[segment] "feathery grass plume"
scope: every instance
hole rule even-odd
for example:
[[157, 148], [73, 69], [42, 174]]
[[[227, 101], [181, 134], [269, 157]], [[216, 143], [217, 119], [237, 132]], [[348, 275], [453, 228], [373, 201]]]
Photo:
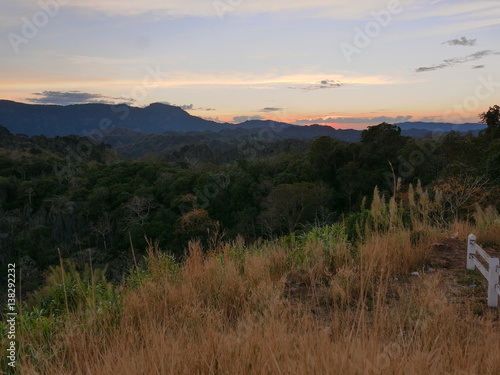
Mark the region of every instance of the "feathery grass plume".
[[483, 209], [477, 202], [475, 208], [475, 212], [473, 216], [475, 224], [476, 230], [475, 235], [480, 239], [481, 243], [485, 245], [496, 246], [500, 246], [500, 217], [497, 210], [494, 206], [490, 205]]
[[444, 207], [442, 200], [442, 194], [439, 190], [434, 192], [432, 198], [427, 189], [423, 188], [419, 180], [415, 189], [412, 184], [409, 184], [407, 198], [408, 196], [408, 206], [412, 228], [416, 230], [422, 230], [422, 229], [437, 225], [438, 226], [446, 224]]
[[475, 205], [475, 212], [473, 216], [477, 228], [481, 229], [490, 227], [495, 225], [499, 223], [499, 217], [497, 209], [491, 205], [487, 206], [484, 210], [477, 202]]
[[402, 226], [403, 225], [401, 213], [397, 202], [395, 196], [394, 196], [390, 198], [389, 205], [389, 221], [388, 230], [390, 231]]
[[388, 224], [387, 209], [384, 195], [379, 193], [378, 187], [374, 188], [373, 198], [370, 209], [371, 216], [373, 220], [373, 230], [377, 231], [386, 229]]

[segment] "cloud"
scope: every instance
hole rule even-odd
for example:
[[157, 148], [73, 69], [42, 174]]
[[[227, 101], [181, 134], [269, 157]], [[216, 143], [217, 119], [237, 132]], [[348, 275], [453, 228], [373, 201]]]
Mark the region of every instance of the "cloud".
[[443, 60], [443, 62], [437, 65], [430, 66], [426, 67], [420, 67], [415, 70], [417, 73], [437, 70], [441, 69], [455, 66], [455, 65], [482, 59], [483, 57], [495, 54], [496, 55], [500, 54], [500, 52], [496, 51], [488, 50], [483, 50], [467, 56]]
[[485, 67], [485, 65], [476, 65], [471, 68], [473, 69], [481, 69]]
[[239, 86], [245, 89], [277, 89], [286, 88], [290, 86], [297, 89], [323, 88], [338, 87], [342, 85], [374, 85], [397, 84], [406, 83], [400, 78], [396, 78], [393, 76], [371, 75], [347, 74], [333, 74], [329, 72], [316, 73], [312, 74], [310, 73], [282, 74], [274, 72], [264, 73], [256, 73], [251, 70], [243, 71], [222, 71], [214, 73], [204, 73], [194, 70], [171, 70], [169, 73], [169, 79], [157, 83], [157, 88], [171, 88], [199, 86], [215, 86], [216, 88], [227, 87], [235, 87]]
[[407, 114], [407, 116], [402, 116], [390, 117], [386, 116], [370, 117], [341, 117], [331, 118], [333, 117], [310, 119], [298, 120], [294, 123], [297, 125], [303, 125], [319, 123], [324, 124], [355, 124], [376, 123], [376, 124], [384, 122], [391, 123], [397, 123], [409, 121], [414, 117]]
[[[92, 12], [102, 12], [108, 15], [123, 15], [127, 16], [144, 15], [154, 19], [191, 16], [198, 17], [207, 17], [218, 18], [220, 13], [228, 16], [233, 14], [242, 15], [268, 13], [276, 13], [281, 14], [285, 12], [300, 13], [308, 12], [318, 17], [325, 16], [326, 11], [336, 18], [359, 18], [364, 16], [374, 9], [387, 9], [387, 0], [373, 0], [367, 3], [359, 2], [354, 3], [349, 0], [337, 0], [333, 2], [329, 0], [294, 0], [270, 2], [265, 0], [241, 1], [224, 0], [218, 1], [196, 0], [150, 0], [136, 1], [104, 0], [72, 0], [67, 6], [77, 8], [83, 8]], [[32, 8], [37, 9], [31, 0], [18, 0], [18, 2], [29, 4]]]
[[446, 44], [454, 46], [475, 46], [476, 44], [477, 39], [468, 39], [464, 36], [459, 39], [453, 39], [442, 43], [442, 44]]
[[260, 112], [276, 112], [284, 110], [282, 109], [284, 108], [272, 107], [265, 107], [260, 110]]
[[237, 116], [233, 117], [233, 122], [238, 123], [254, 120], [264, 120], [264, 118], [262, 116], [258, 115], [254, 116]]
[[298, 89], [306, 91], [309, 91], [323, 89], [337, 88], [345, 85], [345, 83], [339, 81], [331, 80], [321, 80], [319, 84], [313, 85], [305, 85], [288, 87], [291, 89]]
[[218, 116], [216, 117], [200, 117], [206, 120], [215, 122], [220, 123], [225, 123], [224, 121], [220, 120]]
[[186, 111], [190, 110], [195, 111], [213, 111], [217, 110], [213, 108], [197, 107], [193, 107], [195, 106], [193, 104], [185, 105], [179, 105], [173, 104], [167, 101], [163, 101], [159, 103], [178, 107]]
[[74, 104], [97, 103], [108, 104], [115, 104], [119, 103], [124, 104], [131, 104], [135, 101], [134, 99], [119, 97], [112, 97], [99, 94], [95, 94], [78, 91], [69, 91], [65, 92], [57, 91], [45, 91], [39, 92], [32, 93], [36, 97], [24, 99], [32, 103], [41, 104], [71, 105]]
[[423, 122], [434, 122], [440, 117], [438, 116], [425, 116], [419, 119], [418, 120], [418, 121]]
[[415, 70], [416, 73], [431, 71], [442, 69], [447, 67], [451, 65], [443, 64], [438, 64], [440, 65], [436, 65], [428, 67], [420, 67]]

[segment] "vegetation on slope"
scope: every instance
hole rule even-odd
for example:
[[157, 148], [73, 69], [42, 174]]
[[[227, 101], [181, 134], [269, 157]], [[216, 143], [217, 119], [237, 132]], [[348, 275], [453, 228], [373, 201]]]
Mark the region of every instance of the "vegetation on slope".
[[[63, 157], [64, 145], [81, 147], [85, 139], [73, 138], [34, 141], [23, 136], [4, 146], [0, 155], [0, 183], [2, 264], [14, 259], [19, 268], [18, 366], [24, 374], [115, 374], [170, 373], [174, 374], [319, 373], [474, 373], [495, 374], [500, 371], [500, 359], [493, 354], [500, 337], [498, 309], [486, 309], [484, 281], [473, 272], [465, 272], [465, 238], [471, 231], [496, 256], [500, 244], [498, 206], [498, 117], [491, 120], [488, 113], [483, 114], [488, 127], [479, 138], [452, 133], [434, 140], [416, 140], [401, 136], [399, 128], [385, 123], [364, 131], [360, 144], [346, 144], [324, 136], [310, 142], [307, 153], [283, 153], [270, 158], [242, 159], [227, 165], [169, 163], [162, 161], [120, 162], [119, 157], [101, 144], [90, 145], [83, 157]], [[417, 162], [414, 156], [418, 150], [426, 157]], [[363, 196], [376, 189], [369, 203]], [[2, 369], [7, 368], [4, 357], [0, 358]], [[0, 328], [4, 334], [8, 327], [3, 323]]]
[[129, 256], [131, 245], [138, 254], [144, 254], [145, 236], [159, 241], [161, 247], [181, 257], [189, 240], [200, 239], [205, 247], [208, 240], [207, 232], [221, 228], [226, 240], [234, 241], [241, 234], [249, 243], [261, 238], [268, 239], [337, 222], [358, 209], [364, 196], [369, 196], [375, 186], [387, 194], [392, 194], [397, 180], [401, 178], [400, 194], [407, 195], [409, 184], [421, 180], [423, 186], [440, 193], [445, 208], [440, 220], [455, 220], [459, 217], [470, 217], [475, 203], [498, 205], [500, 195], [498, 182], [498, 136], [494, 122], [488, 117], [493, 108], [483, 116], [491, 124], [480, 137], [452, 133], [424, 140], [402, 136], [399, 127], [383, 123], [362, 132], [361, 142], [348, 144], [329, 137], [319, 137], [297, 148], [284, 141], [269, 143], [264, 147], [261, 141], [251, 139], [240, 146], [248, 157], [226, 164], [217, 165], [202, 161], [211, 157], [188, 148], [176, 162], [161, 161], [153, 156], [140, 161], [128, 161], [103, 144], [80, 137], [55, 138], [15, 136], [6, 132], [0, 139], [0, 226], [1, 265], [15, 259], [24, 271], [27, 292], [40, 284], [42, 273], [50, 266], [58, 263], [58, 252], [81, 266], [87, 261], [90, 253], [96, 266], [108, 265], [107, 276], [118, 281], [133, 264]]
[[[441, 262], [448, 252], [442, 241], [454, 234], [456, 243], [463, 243], [471, 230], [493, 250], [500, 245], [500, 219], [494, 208], [478, 209], [473, 222], [438, 223], [440, 203], [419, 187], [404, 200], [394, 197], [388, 202], [376, 191], [370, 209], [350, 223], [316, 227], [301, 235], [292, 234], [275, 240], [248, 245], [241, 237], [230, 243], [221, 242], [215, 236], [206, 248], [199, 242], [190, 242], [188, 255], [181, 261], [160, 250], [157, 243], [148, 242], [148, 254], [144, 266], [133, 268], [124, 283], [114, 286], [106, 282], [102, 272], [88, 268], [81, 274], [66, 262], [52, 269], [46, 286], [24, 304], [20, 324], [19, 365], [23, 374], [250, 374], [305, 374], [309, 373], [382, 374], [497, 374], [500, 370], [500, 358], [495, 355], [500, 335], [498, 309], [486, 309], [480, 277], [474, 297], [465, 281], [475, 275], [465, 271], [465, 247], [459, 251], [458, 268]], [[349, 241], [348, 230], [357, 234]], [[419, 270], [419, 277], [410, 274]]]

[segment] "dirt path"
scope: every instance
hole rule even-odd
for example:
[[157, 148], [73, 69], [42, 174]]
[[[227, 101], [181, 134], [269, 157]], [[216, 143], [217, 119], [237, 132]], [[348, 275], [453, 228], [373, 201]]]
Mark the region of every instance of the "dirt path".
[[[472, 304], [475, 312], [480, 314], [484, 312], [486, 308], [487, 292], [487, 281], [478, 270], [470, 271], [466, 270], [466, 260], [467, 256], [466, 243], [454, 238], [449, 238], [439, 243], [433, 244], [433, 255], [431, 260], [430, 269], [431, 272], [440, 272], [443, 280], [443, 285], [446, 289], [446, 293], [450, 301], [457, 303]], [[492, 257], [500, 257], [500, 249], [497, 247], [488, 247], [484, 250]]]

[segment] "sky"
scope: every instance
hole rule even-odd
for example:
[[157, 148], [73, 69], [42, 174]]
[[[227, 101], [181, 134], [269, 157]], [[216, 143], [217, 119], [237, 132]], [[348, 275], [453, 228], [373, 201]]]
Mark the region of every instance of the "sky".
[[426, 121], [459, 123], [478, 122], [478, 114], [500, 101], [500, 0], [374, 0], [368, 1], [334, 0], [170, 0], [18, 0], [2, 4], [0, 26], [0, 98], [33, 104], [126, 103], [140, 107], [159, 101], [179, 106], [193, 115], [222, 122], [241, 122], [248, 119], [269, 119], [302, 125], [317, 123], [342, 128], [363, 128], [383, 122]]

